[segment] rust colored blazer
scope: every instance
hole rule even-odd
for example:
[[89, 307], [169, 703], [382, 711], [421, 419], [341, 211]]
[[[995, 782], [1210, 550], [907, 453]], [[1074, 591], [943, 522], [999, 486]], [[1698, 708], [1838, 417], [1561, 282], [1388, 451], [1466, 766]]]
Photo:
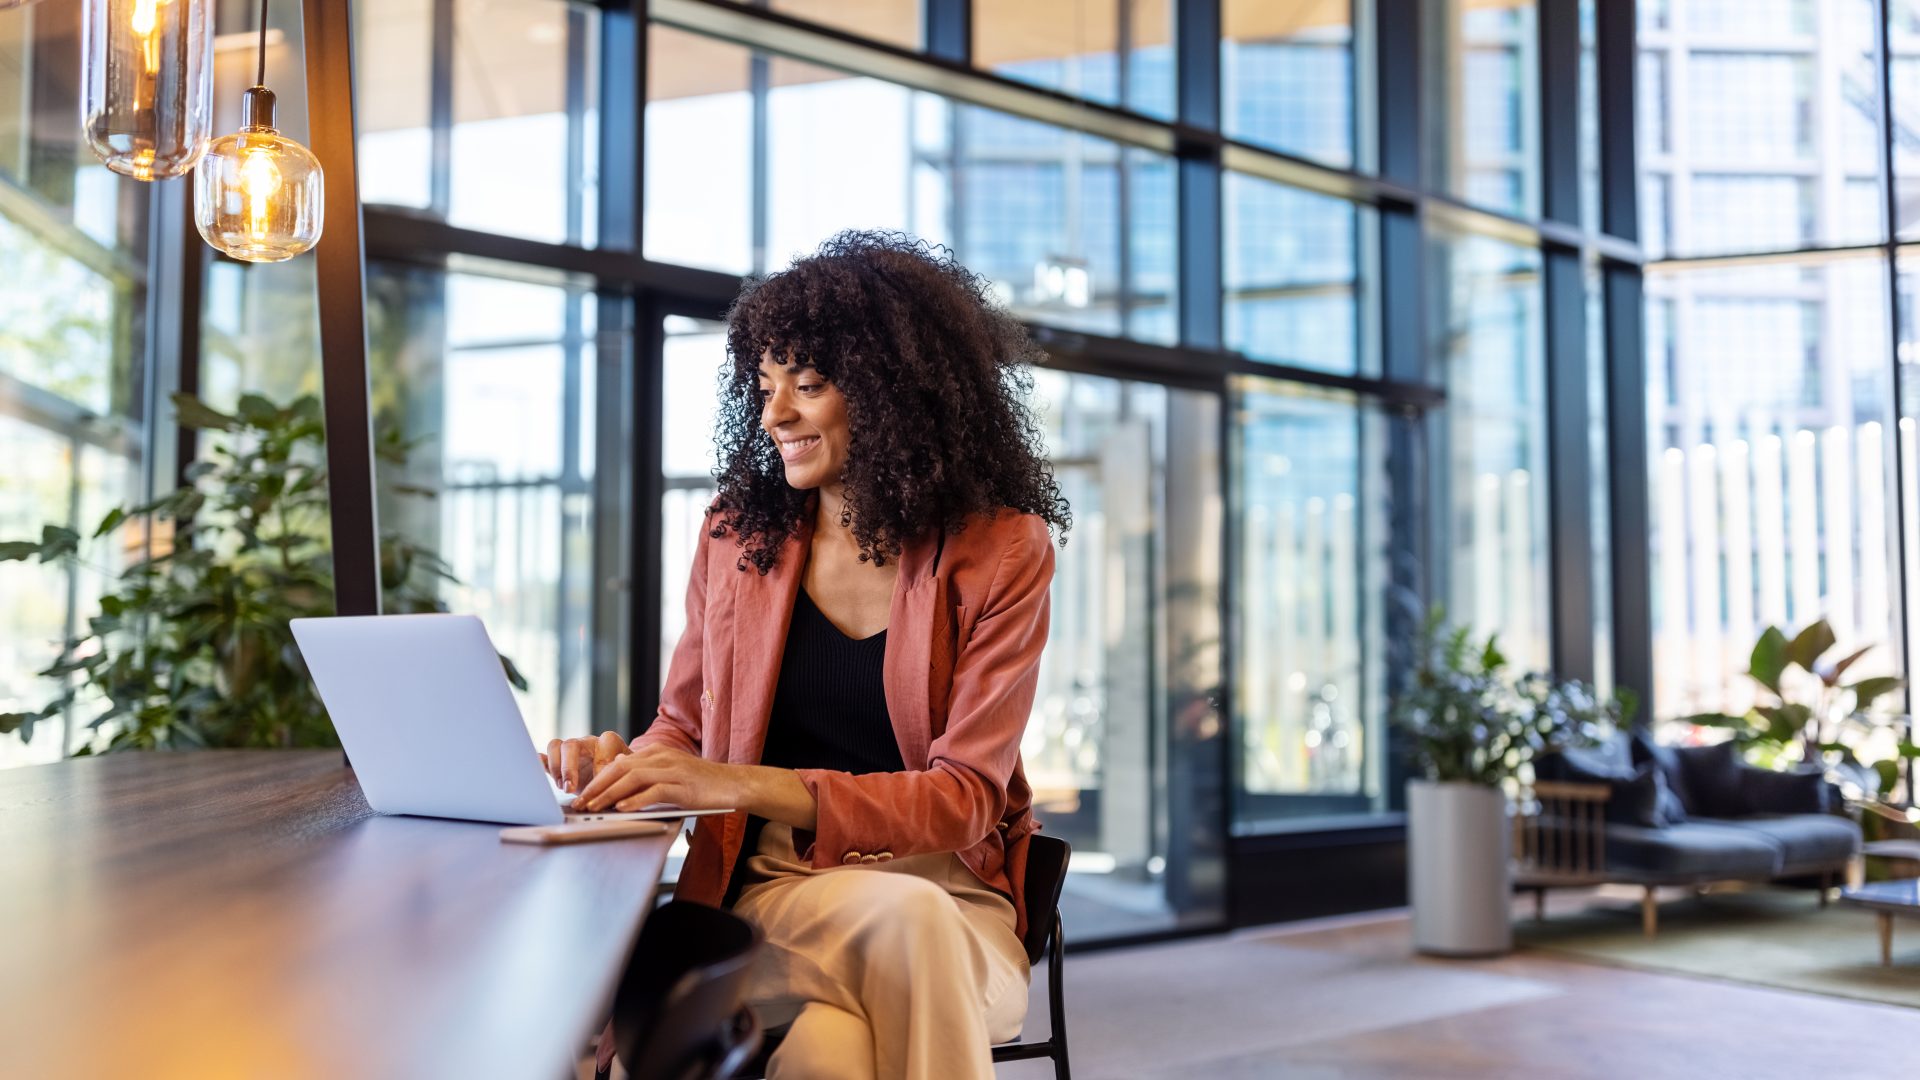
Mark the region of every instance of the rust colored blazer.
[[[815, 833], [795, 832], [799, 854], [817, 869], [933, 852], [955, 852], [984, 883], [1011, 896], [1024, 937], [1023, 885], [1029, 834], [1037, 828], [1018, 749], [1036, 692], [1040, 657], [1047, 635], [1054, 552], [1047, 524], [1036, 516], [1003, 509], [995, 518], [978, 515], [959, 534], [927, 537], [903, 547], [891, 605], [883, 671], [884, 694], [906, 771], [860, 775], [820, 769], [797, 770], [818, 805]], [[740, 554], [733, 533], [716, 541], [702, 526], [686, 597], [686, 627], [671, 660], [657, 715], [635, 745], [665, 744], [724, 763], [759, 764], [783, 650], [811, 538], [811, 518], [788, 540], [769, 574], [736, 568]], [[700, 818], [676, 891], [679, 898], [719, 904], [743, 845], [746, 814]]]

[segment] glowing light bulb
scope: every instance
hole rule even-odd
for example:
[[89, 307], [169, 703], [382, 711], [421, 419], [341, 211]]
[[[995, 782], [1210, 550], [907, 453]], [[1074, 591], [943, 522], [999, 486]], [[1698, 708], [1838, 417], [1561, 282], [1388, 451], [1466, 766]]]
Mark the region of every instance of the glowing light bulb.
[[264, 146], [256, 146], [246, 151], [244, 163], [240, 166], [240, 187], [247, 203], [248, 231], [257, 239], [264, 239], [268, 236], [271, 217], [271, 200], [281, 187], [282, 177], [271, 150]]
[[279, 134], [273, 126], [273, 93], [260, 85], [246, 91], [246, 126], [213, 142], [195, 175], [195, 220], [200, 233], [210, 245], [236, 259], [251, 262], [279, 262], [311, 249], [321, 236], [323, 221], [323, 174], [318, 161], [306, 147]]
[[155, 180], [184, 175], [199, 161], [210, 137], [213, 29], [213, 0], [84, 0], [81, 115], [88, 145], [110, 170], [141, 180]]

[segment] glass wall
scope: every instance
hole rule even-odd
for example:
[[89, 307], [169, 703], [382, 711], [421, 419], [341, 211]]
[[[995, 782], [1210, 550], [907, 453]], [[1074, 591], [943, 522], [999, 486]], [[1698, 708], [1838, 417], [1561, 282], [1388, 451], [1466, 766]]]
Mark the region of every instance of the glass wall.
[[1540, 113], [1537, 7], [1535, 0], [1429, 0], [1423, 5], [1430, 37], [1427, 100], [1434, 103], [1428, 137], [1429, 184], [1485, 209], [1517, 216], [1531, 216], [1540, 213]]
[[1228, 346], [1257, 359], [1342, 374], [1377, 375], [1377, 351], [1373, 346], [1370, 276], [1362, 274], [1363, 262], [1377, 234], [1377, 216], [1373, 208], [1229, 171], [1224, 178], [1224, 226], [1225, 338]]
[[1435, 234], [1430, 253], [1431, 355], [1440, 365], [1450, 404], [1436, 464], [1446, 520], [1440, 531], [1444, 581], [1443, 602], [1451, 618], [1481, 635], [1498, 633], [1502, 649], [1521, 670], [1546, 670], [1550, 662], [1545, 389], [1543, 350], [1541, 259], [1539, 251], [1484, 236], [1443, 231]]
[[598, 9], [591, 3], [556, 0], [363, 0], [356, 4], [356, 119], [361, 138], [360, 183], [363, 202], [410, 209], [463, 227], [553, 242], [593, 246], [597, 240]]
[[1108, 105], [1114, 105], [1161, 118], [1171, 118], [1174, 111], [1173, 0], [1055, 0], [1049, 3], [1032, 3], [1025, 0], [973, 0], [972, 13], [974, 63], [995, 73]]
[[[64, 681], [38, 676], [101, 610], [97, 600], [131, 556], [119, 536], [92, 540], [95, 527], [110, 508], [144, 496], [148, 481], [146, 318], [149, 188], [111, 173], [98, 163], [79, 132], [78, 80], [44, 78], [41, 73], [70, 71], [80, 50], [80, 6], [53, 4], [0, 12], [0, 542], [41, 540], [44, 528], [69, 529], [83, 537], [83, 562], [0, 561], [0, 712], [36, 712], [59, 696]], [[56, 760], [89, 742], [84, 723], [105, 706], [87, 697], [80, 705], [37, 725], [31, 741], [0, 735], [0, 767]]]
[[1722, 270], [1678, 270], [1648, 274], [1650, 360], [1648, 397], [1653, 477], [1656, 654], [1654, 714], [1669, 717], [1749, 705], [1752, 692], [1745, 663], [1760, 630], [1771, 624], [1789, 632], [1823, 617], [1833, 624], [1842, 653], [1881, 645], [1853, 669], [1865, 674], [1899, 670], [1892, 586], [1893, 401], [1887, 337], [1885, 264], [1877, 258]]
[[1238, 592], [1233, 630], [1246, 658], [1237, 670], [1241, 806], [1237, 817], [1244, 822], [1372, 812], [1381, 808], [1388, 748], [1384, 723], [1385, 606], [1390, 543], [1385, 425], [1381, 417], [1350, 395], [1257, 378], [1238, 379], [1234, 477]]
[[656, 54], [679, 58], [649, 72], [646, 255], [653, 259], [740, 273], [774, 272], [842, 228], [900, 229], [952, 248], [964, 264], [992, 279], [999, 299], [1023, 318], [1071, 329], [1170, 343], [1174, 336], [1174, 170], [1167, 156], [862, 77], [726, 45], [656, 24], [649, 33]]
[[[1647, 399], [1655, 649], [1653, 717], [1664, 720], [1704, 711], [1743, 711], [1753, 700], [1746, 660], [1761, 629], [1775, 625], [1790, 633], [1822, 617], [1832, 623], [1842, 652], [1872, 648], [1851, 670], [1864, 674], [1903, 673], [1914, 634], [1900, 607], [1902, 569], [1915, 569], [1899, 543], [1914, 531], [1913, 503], [1894, 482], [1911, 454], [1911, 412], [1895, 400], [1895, 359], [1907, 361], [1908, 344], [1892, 348], [1888, 253], [1820, 254], [1816, 248], [1887, 243], [1877, 25], [1881, 11], [1873, 0], [1753, 4], [1677, 0], [1641, 23], [1639, 138], [1645, 231], [1651, 243], [1677, 257], [1646, 275]], [[1896, 217], [1904, 227], [1912, 150], [1906, 130], [1915, 23], [1909, 0], [1889, 0]], [[1799, 258], [1694, 265], [1685, 257], [1798, 250]], [[1903, 299], [1901, 333], [1912, 334]]]
[[1357, 137], [1355, 100], [1359, 52], [1355, 35], [1355, 0], [1226, 0], [1221, 4], [1222, 128], [1228, 136], [1339, 167], [1364, 167], [1362, 140]]
[[1654, 248], [1687, 256], [1877, 242], [1882, 233], [1883, 202], [1879, 171], [1879, 76], [1875, 45], [1878, 14], [1874, 0], [1736, 5], [1678, 0], [1658, 28], [1641, 27], [1639, 120], [1645, 232]]

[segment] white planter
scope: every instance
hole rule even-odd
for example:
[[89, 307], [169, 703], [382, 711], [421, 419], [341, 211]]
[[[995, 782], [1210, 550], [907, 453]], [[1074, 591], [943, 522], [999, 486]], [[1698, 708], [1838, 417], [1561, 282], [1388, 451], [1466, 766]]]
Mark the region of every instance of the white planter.
[[1511, 950], [1510, 832], [1504, 796], [1499, 790], [1475, 784], [1410, 780], [1407, 786], [1409, 888], [1416, 950], [1425, 953], [1456, 957], [1497, 955]]

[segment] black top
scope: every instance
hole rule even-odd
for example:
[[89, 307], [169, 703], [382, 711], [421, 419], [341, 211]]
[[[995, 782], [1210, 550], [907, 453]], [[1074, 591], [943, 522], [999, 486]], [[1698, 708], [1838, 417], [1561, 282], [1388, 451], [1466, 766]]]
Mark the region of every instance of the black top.
[[829, 621], [802, 587], [797, 593], [760, 764], [791, 769], [814, 768], [860, 773], [903, 771], [905, 767], [887, 711], [883, 680], [886, 630], [861, 640], [848, 637]]
[[[818, 609], [804, 588], [799, 589], [785, 643], [760, 764], [790, 769], [827, 769], [857, 774], [904, 771], [905, 767], [886, 707], [883, 676], [886, 631], [858, 640], [845, 635]], [[765, 819], [749, 817], [741, 854], [735, 866], [724, 903], [730, 907], [742, 887], [745, 862], [756, 850]]]

